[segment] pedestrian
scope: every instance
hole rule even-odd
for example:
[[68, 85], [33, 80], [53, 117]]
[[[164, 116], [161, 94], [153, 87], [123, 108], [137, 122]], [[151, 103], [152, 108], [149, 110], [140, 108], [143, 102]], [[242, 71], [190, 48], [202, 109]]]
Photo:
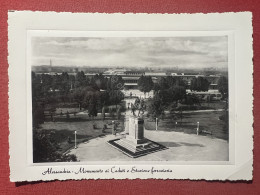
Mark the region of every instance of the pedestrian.
[[70, 145], [71, 142], [71, 137], [69, 135], [67, 140]]
[[66, 114], [66, 119], [69, 119], [70, 117], [68, 110]]
[[105, 123], [102, 130], [102, 133], [105, 133], [106, 127]]

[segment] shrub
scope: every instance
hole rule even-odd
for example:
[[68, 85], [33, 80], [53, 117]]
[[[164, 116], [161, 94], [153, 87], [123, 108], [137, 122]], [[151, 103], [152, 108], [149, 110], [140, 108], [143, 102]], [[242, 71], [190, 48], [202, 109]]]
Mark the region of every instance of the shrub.
[[47, 132], [38, 131], [35, 129], [34, 128], [33, 135], [33, 161], [34, 163], [41, 162], [68, 162], [77, 161], [77, 159], [75, 155], [65, 154], [67, 155], [62, 154], [57, 151], [59, 147], [54, 138], [53, 140], [52, 137], [53, 135], [46, 133]]

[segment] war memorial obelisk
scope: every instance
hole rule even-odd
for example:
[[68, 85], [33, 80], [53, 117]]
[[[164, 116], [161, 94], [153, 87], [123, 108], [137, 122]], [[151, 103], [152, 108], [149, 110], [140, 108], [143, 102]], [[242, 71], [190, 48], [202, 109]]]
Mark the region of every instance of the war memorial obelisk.
[[124, 138], [119, 139], [115, 139], [108, 141], [108, 143], [122, 152], [127, 155], [133, 158], [139, 157], [147, 154], [161, 150], [166, 149], [166, 147], [159, 144], [144, 137], [144, 119], [141, 117], [134, 115], [130, 115], [129, 117], [128, 128], [126, 127], [127, 130], [125, 131], [126, 135]]

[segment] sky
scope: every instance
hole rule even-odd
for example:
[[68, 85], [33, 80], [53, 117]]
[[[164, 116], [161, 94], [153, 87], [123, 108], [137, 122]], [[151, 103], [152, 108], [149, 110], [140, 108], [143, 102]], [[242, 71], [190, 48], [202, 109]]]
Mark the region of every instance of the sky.
[[53, 66], [77, 66], [108, 67], [108, 68], [118, 66], [122, 68], [138, 67], [146, 67], [150, 68], [159, 66], [163, 67], [196, 68], [227, 68], [228, 62], [228, 36], [213, 36], [209, 37], [119, 37], [36, 37], [32, 37], [32, 66], [49, 65], [51, 60]]

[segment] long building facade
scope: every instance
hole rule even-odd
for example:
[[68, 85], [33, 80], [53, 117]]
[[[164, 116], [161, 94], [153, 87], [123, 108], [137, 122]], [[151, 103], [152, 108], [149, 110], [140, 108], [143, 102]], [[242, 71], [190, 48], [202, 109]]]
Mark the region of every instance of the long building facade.
[[[142, 75], [145, 76], [151, 76], [152, 79], [154, 83], [157, 83], [159, 78], [162, 77], [166, 77], [170, 75], [163, 72], [152, 72], [136, 71], [132, 71], [120, 70], [122, 69], [119, 70], [107, 71], [103, 73], [104, 76], [109, 77], [113, 75], [120, 75], [124, 81], [125, 88], [128, 89], [137, 89], [137, 84], [138, 80]], [[210, 90], [214, 90], [217, 89], [218, 78], [219, 80], [220, 76], [218, 75], [208, 75], [210, 76], [191, 74], [183, 74], [185, 73], [179, 74], [175, 73], [171, 73], [170, 76], [175, 77], [181, 78], [186, 84], [189, 87], [191, 83], [191, 80], [194, 78], [202, 77], [207, 79], [208, 80], [210, 84], [209, 88]]]

